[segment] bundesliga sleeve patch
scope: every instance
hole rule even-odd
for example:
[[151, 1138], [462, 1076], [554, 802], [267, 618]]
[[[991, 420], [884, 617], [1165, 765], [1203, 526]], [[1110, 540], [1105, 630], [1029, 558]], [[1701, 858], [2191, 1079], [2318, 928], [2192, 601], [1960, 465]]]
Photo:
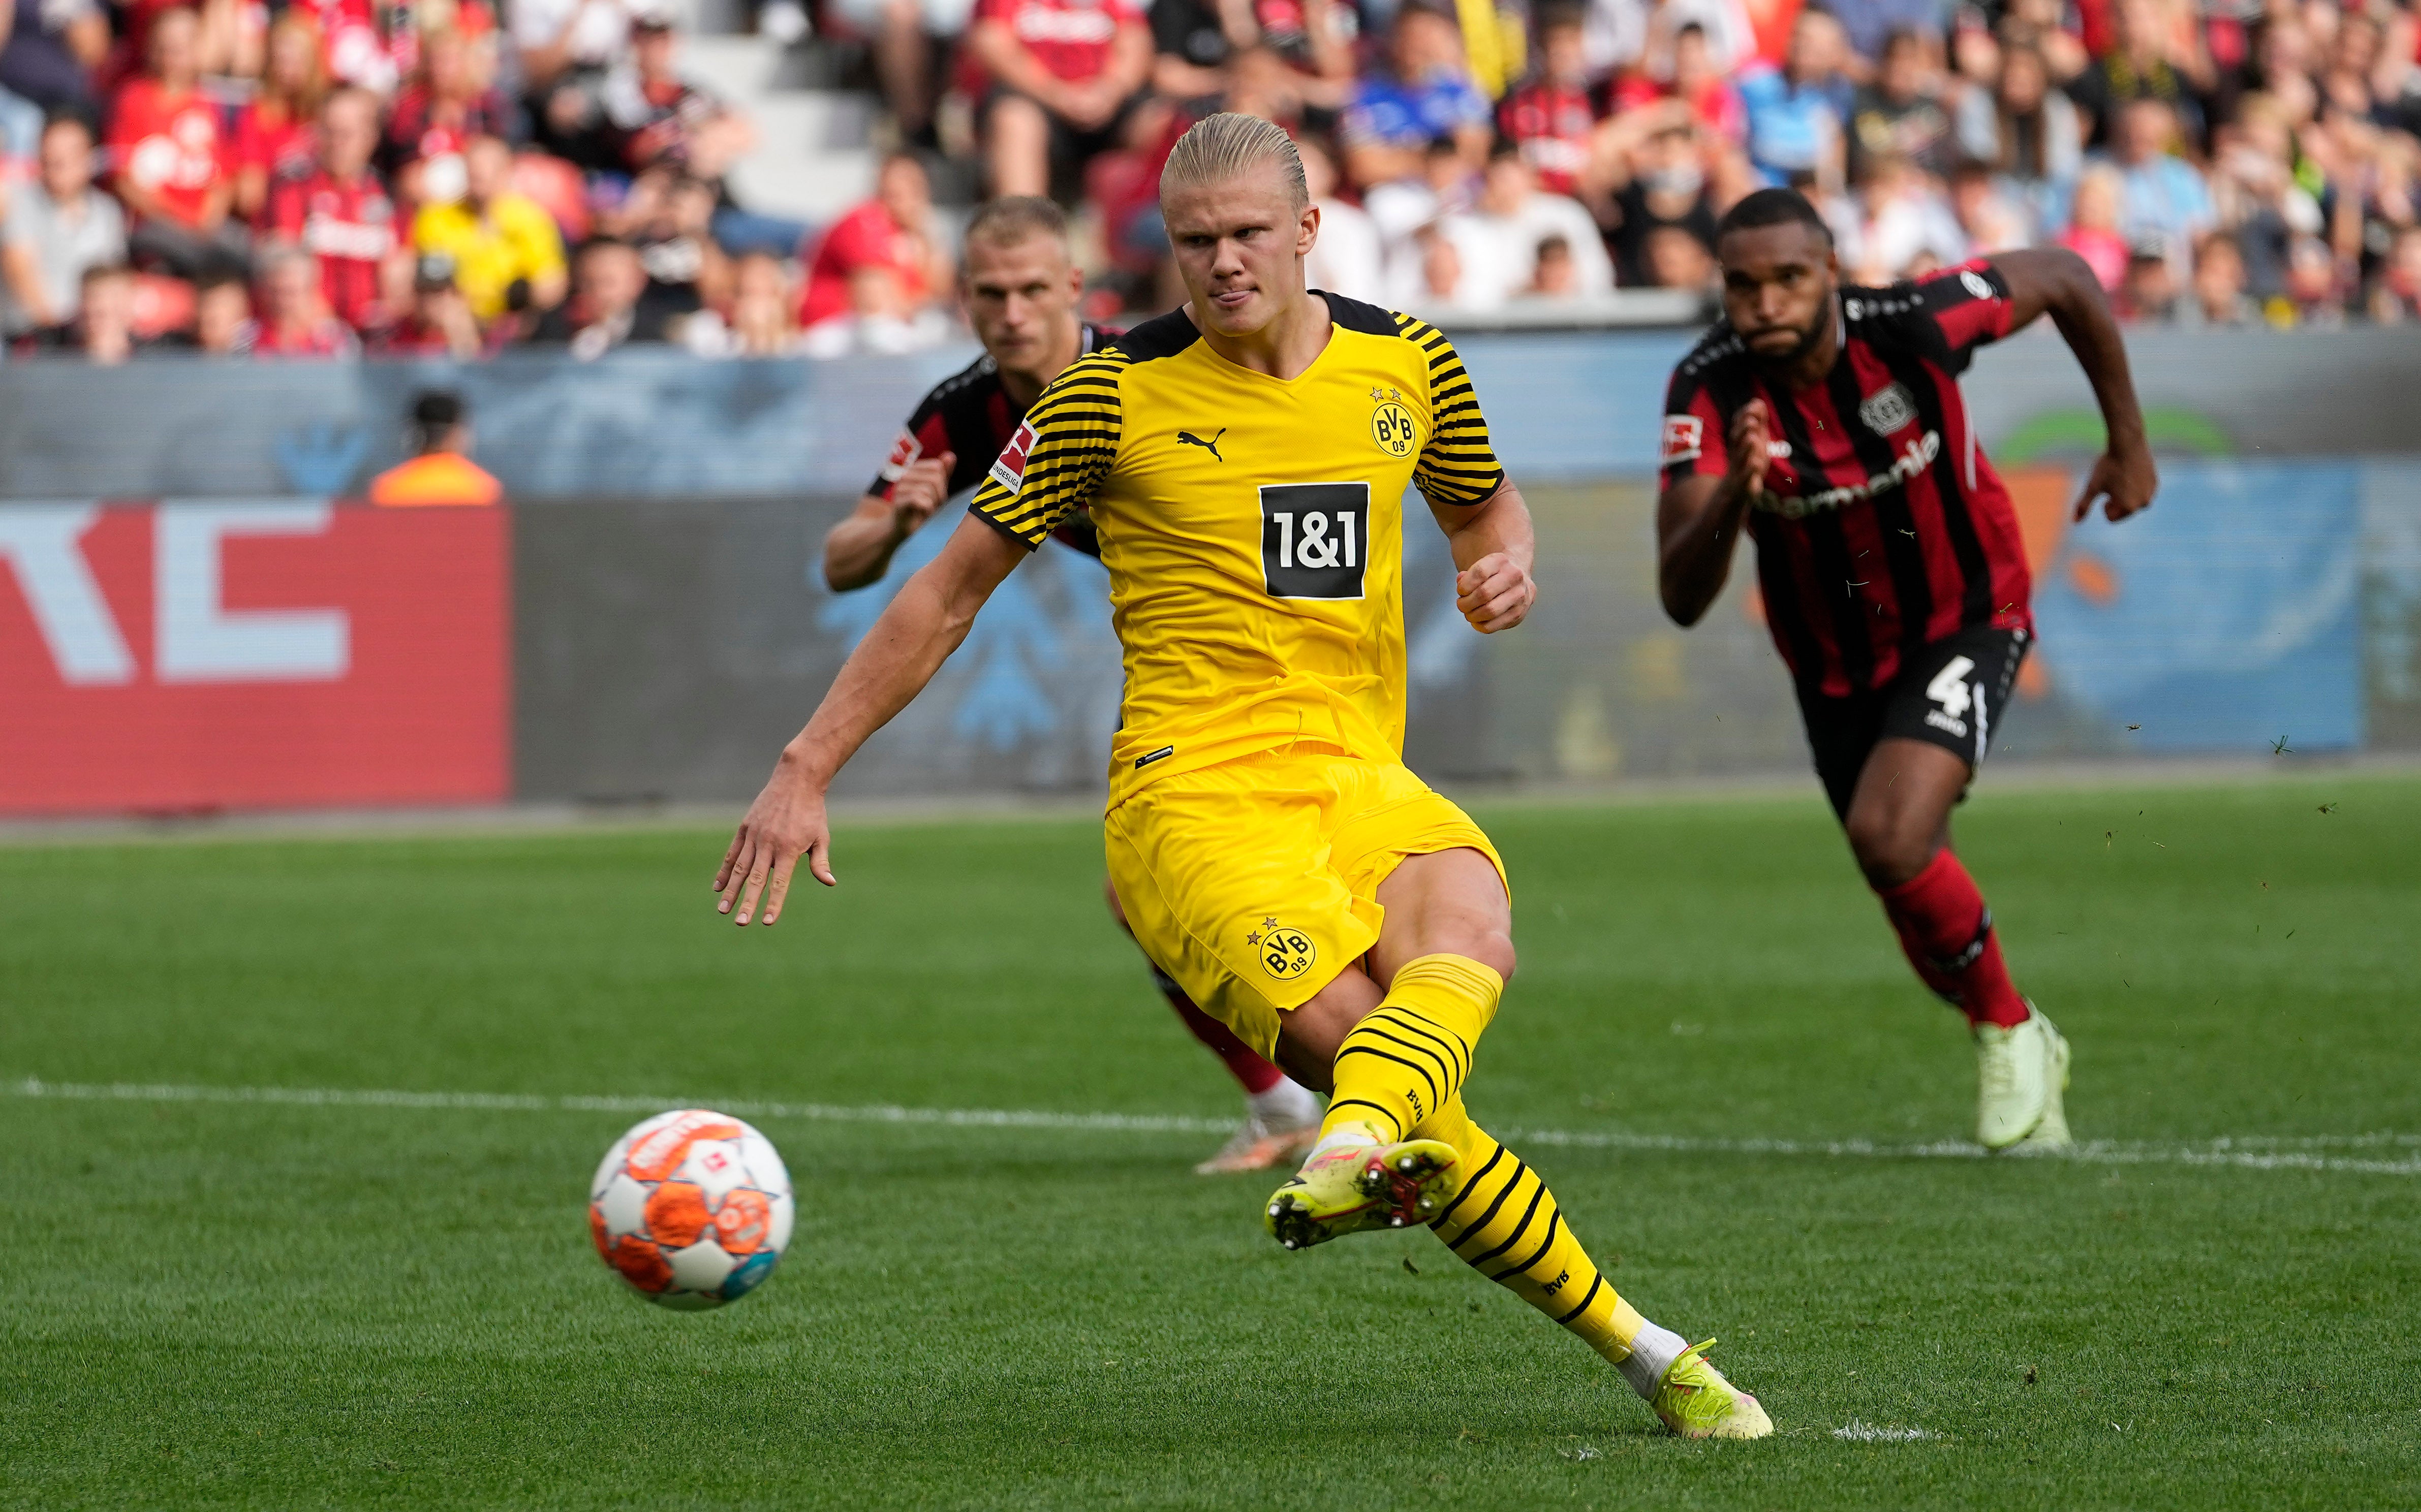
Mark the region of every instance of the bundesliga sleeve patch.
[[1664, 417], [1660, 465], [1667, 467], [1697, 460], [1703, 451], [1703, 420], [1699, 416], [1688, 414], [1671, 414]]
[[1022, 424], [989, 471], [989, 476], [1014, 496], [1021, 491], [1029, 454], [1038, 438], [1033, 423], [1029, 421]]
[[879, 474], [885, 481], [896, 483], [921, 454], [921, 444], [912, 431], [902, 429]]

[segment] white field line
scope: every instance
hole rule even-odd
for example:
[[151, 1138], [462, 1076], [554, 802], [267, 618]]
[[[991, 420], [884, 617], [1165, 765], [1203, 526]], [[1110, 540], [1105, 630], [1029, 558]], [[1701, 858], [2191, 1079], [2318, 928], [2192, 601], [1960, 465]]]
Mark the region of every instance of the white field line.
[[1864, 1442], [1904, 1442], [1937, 1438], [1938, 1434], [1920, 1427], [1892, 1427], [1872, 1426], [1854, 1419], [1851, 1423], [1832, 1430], [1832, 1436], [1841, 1440]]
[[[686, 1106], [705, 1106], [748, 1119], [1044, 1130], [1131, 1133], [1224, 1133], [1233, 1129], [1231, 1121], [1192, 1116], [779, 1102], [745, 1099], [705, 1100], [637, 1096], [585, 1096], [365, 1089], [57, 1083], [27, 1078], [0, 1083], [0, 1095], [23, 1099], [484, 1111], [648, 1114]], [[2421, 1134], [2380, 1132], [2361, 1135], [2234, 1136], [2204, 1141], [2088, 1141], [2054, 1159], [2099, 1164], [2169, 1164], [2421, 1177]], [[1604, 1131], [1510, 1128], [1502, 1136], [1521, 1144], [1641, 1153], [1691, 1153], [1878, 1160], [1986, 1159], [1982, 1146], [1957, 1141], [1906, 1143], [1706, 1138]]]

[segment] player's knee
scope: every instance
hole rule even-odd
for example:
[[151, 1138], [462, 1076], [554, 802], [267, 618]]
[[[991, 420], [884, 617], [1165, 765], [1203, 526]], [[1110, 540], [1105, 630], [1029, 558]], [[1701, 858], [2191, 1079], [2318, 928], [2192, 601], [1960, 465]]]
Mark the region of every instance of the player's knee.
[[1930, 860], [1935, 838], [1923, 825], [1912, 821], [1908, 816], [1884, 809], [1853, 808], [1845, 821], [1845, 833], [1856, 862], [1871, 885], [1880, 888], [1900, 885], [1917, 875]]

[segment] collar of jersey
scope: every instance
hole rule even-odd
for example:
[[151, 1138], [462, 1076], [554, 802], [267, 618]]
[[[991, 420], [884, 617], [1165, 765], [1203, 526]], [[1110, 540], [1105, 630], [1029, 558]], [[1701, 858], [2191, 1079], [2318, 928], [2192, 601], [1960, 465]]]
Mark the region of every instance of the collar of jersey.
[[1335, 349], [1338, 328], [1334, 318], [1334, 312], [1316, 291], [1310, 297], [1320, 298], [1323, 309], [1329, 312], [1330, 335], [1320, 350], [1304, 370], [1289, 380], [1247, 367], [1226, 357], [1209, 341], [1198, 321], [1189, 315], [1185, 318], [1195, 330], [1197, 342], [1210, 359], [1237, 373], [1289, 389], [1314, 375], [1330, 351]]

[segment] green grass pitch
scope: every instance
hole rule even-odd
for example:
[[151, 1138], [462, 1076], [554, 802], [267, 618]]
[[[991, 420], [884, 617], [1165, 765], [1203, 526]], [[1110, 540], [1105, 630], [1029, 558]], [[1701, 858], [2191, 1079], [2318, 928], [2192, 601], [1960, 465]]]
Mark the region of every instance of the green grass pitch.
[[[2074, 1127], [2150, 1160], [2029, 1161], [1519, 1142], [1621, 1289], [1763, 1395], [1782, 1431], [1764, 1444], [1694, 1445], [1664, 1437], [1608, 1367], [1417, 1233], [1284, 1255], [1256, 1226], [1268, 1179], [1192, 1177], [1214, 1133], [764, 1119], [803, 1189], [798, 1238], [767, 1287], [720, 1314], [671, 1316], [623, 1292], [586, 1244], [585, 1181], [632, 1112], [76, 1099], [29, 1095], [22, 1083], [408, 1089], [1227, 1116], [1234, 1092], [1164, 1008], [1100, 905], [1098, 827], [1061, 821], [844, 828], [837, 894], [807, 889], [781, 927], [741, 934], [712, 915], [707, 884], [722, 835], [639, 831], [355, 840], [226, 839], [0, 849], [0, 1504], [9, 1506], [1123, 1507], [2383, 1507], [2421, 1505], [2421, 780], [2321, 772], [2227, 787], [1981, 792], [1960, 823], [2019, 977], [2075, 1041]], [[1469, 1093], [1483, 1124], [1513, 1130], [1919, 1145], [1965, 1132], [1974, 1068], [1956, 1020], [1913, 983], [1813, 798], [1478, 810], [1512, 865], [1523, 967]], [[2192, 1163], [2178, 1157], [2281, 1135], [2288, 1164]], [[1923, 1436], [1845, 1440], [1851, 1424]]]

